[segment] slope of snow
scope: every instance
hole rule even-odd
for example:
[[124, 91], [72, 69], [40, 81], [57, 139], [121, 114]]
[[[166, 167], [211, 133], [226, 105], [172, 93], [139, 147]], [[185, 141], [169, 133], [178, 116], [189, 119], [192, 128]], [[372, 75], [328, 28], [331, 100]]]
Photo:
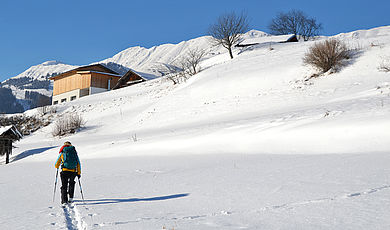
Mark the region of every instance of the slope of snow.
[[[117, 90], [90, 96], [68, 103], [58, 105], [57, 119], [66, 114], [80, 114], [87, 122], [85, 127], [76, 134], [62, 138], [52, 138], [51, 133], [54, 123], [19, 142], [9, 165], [0, 165], [0, 192], [6, 196], [1, 196], [0, 225], [20, 230], [34, 223], [35, 229], [389, 229], [390, 171], [390, 74], [377, 70], [382, 58], [390, 51], [390, 26], [364, 31], [357, 31], [336, 36], [360, 51], [340, 72], [305, 81], [314, 72], [311, 68], [302, 65], [302, 58], [308, 48], [316, 42], [278, 43], [287, 37], [246, 34], [246, 40], [259, 45], [234, 49], [235, 58], [231, 60], [224, 49], [213, 47], [201, 64], [204, 70], [181, 85], [174, 85], [164, 77]], [[85, 202], [81, 201], [78, 188], [76, 192], [77, 201], [74, 206], [62, 209], [58, 204], [58, 191], [54, 205], [52, 201], [55, 171], [53, 165], [61, 145], [67, 139], [77, 147], [82, 164], [82, 179]], [[144, 71], [153, 65], [151, 60], [169, 62], [188, 49], [189, 41], [173, 45], [165, 45], [148, 49], [130, 48], [115, 58], [124, 64], [132, 54], [140, 58], [137, 68]], [[190, 41], [206, 48], [207, 36]], [[35, 115], [37, 110], [29, 110], [26, 114]]]

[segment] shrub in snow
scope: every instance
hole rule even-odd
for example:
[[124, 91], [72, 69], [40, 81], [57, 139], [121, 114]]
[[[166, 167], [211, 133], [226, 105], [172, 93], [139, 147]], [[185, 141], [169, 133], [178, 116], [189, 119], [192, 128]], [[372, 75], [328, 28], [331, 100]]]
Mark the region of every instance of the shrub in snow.
[[377, 68], [381, 71], [388, 72], [390, 72], [390, 57], [386, 57], [388, 58], [383, 58], [381, 63], [379, 67]]
[[303, 59], [304, 64], [310, 65], [316, 68], [322, 73], [328, 72], [330, 69], [335, 71], [346, 64], [345, 61], [351, 58], [352, 54], [351, 49], [349, 49], [345, 43], [339, 40], [335, 39], [330, 39], [322, 42], [318, 42], [313, 45], [305, 55]]
[[83, 126], [84, 126], [85, 122], [81, 115], [75, 114], [71, 115], [68, 115], [64, 116], [55, 122], [54, 127], [52, 131], [52, 135], [55, 136], [63, 136], [65, 135], [74, 133]]
[[131, 137], [133, 141], [133, 142], [137, 142], [138, 141], [137, 134], [136, 133], [131, 136]]
[[23, 114], [23, 115], [4, 116], [0, 116], [0, 126], [4, 126], [13, 125], [25, 136], [30, 134], [36, 131], [41, 128], [50, 124], [50, 120], [48, 119], [44, 119], [43, 117], [33, 116], [27, 116]]
[[38, 107], [37, 110], [39, 115], [43, 116], [49, 114], [54, 114], [58, 111], [57, 110], [56, 106], [41, 106], [43, 107]]

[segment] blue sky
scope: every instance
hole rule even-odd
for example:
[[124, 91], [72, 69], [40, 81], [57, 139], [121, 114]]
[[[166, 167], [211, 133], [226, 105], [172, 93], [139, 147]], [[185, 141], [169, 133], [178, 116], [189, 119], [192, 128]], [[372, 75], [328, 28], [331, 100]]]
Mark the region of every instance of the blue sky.
[[2, 0], [0, 6], [0, 81], [15, 76], [31, 66], [50, 60], [55, 60], [70, 64], [80, 65], [87, 64], [107, 58], [129, 47], [138, 46], [150, 47], [166, 43], [175, 43], [205, 35], [209, 26], [220, 15], [224, 13], [234, 11], [238, 12], [245, 11], [250, 19], [250, 28], [268, 32], [267, 26], [272, 18], [279, 12], [294, 9], [299, 9], [321, 22], [324, 28], [322, 34], [329, 35], [361, 29], [367, 29], [380, 26], [390, 25], [390, 0], [356, 0], [352, 1], [344, 0], [329, 0], [325, 1], [311, 0], [266, 0], [199, 0], [195, 1], [177, 0], [145, 0], [139, 1], [121, 0]]

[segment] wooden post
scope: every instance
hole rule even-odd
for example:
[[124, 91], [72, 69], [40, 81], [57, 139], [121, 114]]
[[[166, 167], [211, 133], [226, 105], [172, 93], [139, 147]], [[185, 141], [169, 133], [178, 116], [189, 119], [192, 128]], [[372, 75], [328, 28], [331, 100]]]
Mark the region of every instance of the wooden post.
[[0, 140], [0, 151], [4, 154], [6, 155], [6, 162], [4, 163], [8, 164], [9, 163], [10, 155], [11, 153], [12, 155], [12, 140], [8, 139], [4, 139]]
[[10, 163], [9, 162], [9, 155], [12, 154], [12, 140], [5, 140], [5, 144], [6, 158], [6, 164]]
[[9, 162], [9, 152], [7, 150], [6, 155], [6, 164], [10, 163]]

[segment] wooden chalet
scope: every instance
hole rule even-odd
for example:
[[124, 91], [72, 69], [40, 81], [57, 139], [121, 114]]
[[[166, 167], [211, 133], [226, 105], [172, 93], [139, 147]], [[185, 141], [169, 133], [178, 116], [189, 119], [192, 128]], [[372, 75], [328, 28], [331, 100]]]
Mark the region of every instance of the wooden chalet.
[[15, 141], [19, 140], [23, 137], [21, 133], [19, 132], [15, 126], [11, 125], [10, 126], [6, 126], [0, 127], [0, 155], [2, 156], [6, 155], [6, 164], [10, 163], [9, 162], [9, 155], [13, 154], [12, 153], [12, 143]]
[[100, 64], [93, 64], [95, 65], [82, 66], [55, 76], [48, 78], [54, 81], [53, 90], [53, 94], [52, 105], [68, 101], [72, 101], [78, 98], [89, 95], [107, 91], [113, 89], [113, 87], [117, 85], [118, 81], [121, 77], [118, 73]]
[[113, 88], [113, 89], [117, 89], [129, 86], [135, 84], [143, 82], [147, 80], [147, 79], [143, 77], [139, 74], [132, 70], [130, 70], [120, 78], [117, 83]]

